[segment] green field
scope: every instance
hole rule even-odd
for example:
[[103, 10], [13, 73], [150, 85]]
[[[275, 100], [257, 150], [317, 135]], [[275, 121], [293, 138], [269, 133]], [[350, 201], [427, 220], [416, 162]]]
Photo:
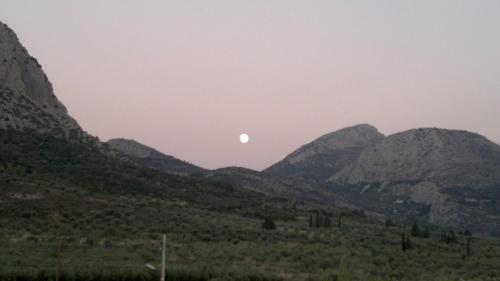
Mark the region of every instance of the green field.
[[26, 214], [9, 219], [8, 214], [17, 211], [23, 212], [30, 205], [44, 199], [11, 199], [12, 205], [2, 205], [2, 227], [0, 247], [0, 275], [2, 279], [11, 280], [18, 275], [36, 279], [48, 274], [50, 280], [54, 279], [57, 272], [64, 272], [63, 277], [69, 280], [87, 279], [104, 274], [121, 278], [128, 276], [138, 276], [155, 279], [158, 273], [145, 267], [146, 262], [158, 267], [160, 260], [160, 247], [161, 233], [167, 233], [168, 272], [170, 280], [210, 280], [210, 276], [225, 277], [229, 280], [250, 278], [274, 277], [286, 280], [459, 280], [500, 280], [500, 241], [486, 238], [472, 238], [472, 256], [466, 257], [465, 236], [457, 234], [457, 243], [441, 243], [439, 230], [431, 231], [431, 238], [411, 238], [412, 249], [402, 252], [400, 232], [409, 233], [411, 229], [398, 226], [389, 227], [360, 216], [352, 215], [346, 217], [342, 226], [335, 225], [329, 228], [310, 228], [307, 217], [299, 211], [296, 220], [276, 221], [277, 228], [273, 230], [262, 230], [260, 219], [194, 208], [185, 203], [123, 197], [112, 200], [108, 198], [91, 198], [97, 204], [84, 211], [88, 202], [82, 202], [82, 211], [76, 211], [77, 201], [44, 217]]

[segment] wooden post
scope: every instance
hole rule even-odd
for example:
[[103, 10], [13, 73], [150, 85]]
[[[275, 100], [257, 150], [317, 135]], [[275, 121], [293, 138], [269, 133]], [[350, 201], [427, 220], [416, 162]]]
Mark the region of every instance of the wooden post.
[[163, 234], [162, 252], [162, 256], [161, 273], [161, 280], [159, 281], [165, 281], [165, 277], [166, 261], [166, 236], [167, 235]]

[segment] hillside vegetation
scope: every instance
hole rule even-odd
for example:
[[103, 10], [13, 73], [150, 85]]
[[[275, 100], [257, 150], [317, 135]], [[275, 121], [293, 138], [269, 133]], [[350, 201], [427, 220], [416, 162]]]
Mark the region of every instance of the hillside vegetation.
[[[0, 191], [0, 280], [156, 280], [158, 271], [146, 268], [145, 263], [158, 267], [160, 256], [160, 234], [167, 233], [168, 280], [449, 280], [499, 280], [500, 242], [495, 239], [475, 237], [471, 240], [471, 256], [467, 256], [466, 236], [457, 232], [453, 242], [442, 241], [442, 229], [430, 228], [430, 238], [413, 237], [409, 226], [381, 222], [365, 217], [363, 212], [305, 205], [278, 199], [270, 199], [259, 194], [222, 184], [168, 175], [116, 160], [111, 154], [103, 153], [106, 148], [83, 142], [64, 140], [31, 132], [3, 131], [0, 135], [0, 182], [2, 187]], [[401, 232], [411, 237], [411, 249], [401, 251]], [[326, 218], [315, 218], [312, 208], [320, 208], [328, 215], [329, 227], [315, 227], [326, 225]], [[263, 229], [262, 224], [266, 216], [275, 222], [276, 229]], [[338, 225], [338, 218], [342, 218], [342, 225]]]

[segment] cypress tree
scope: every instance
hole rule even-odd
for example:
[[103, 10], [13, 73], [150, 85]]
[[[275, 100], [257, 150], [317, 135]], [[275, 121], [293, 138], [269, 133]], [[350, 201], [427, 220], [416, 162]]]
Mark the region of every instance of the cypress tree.
[[405, 234], [403, 231], [401, 234], [401, 245], [403, 253], [405, 250], [406, 252], [407, 247], [406, 249], [406, 241]]
[[420, 230], [418, 224], [415, 222], [412, 227], [411, 231], [411, 235], [414, 237], [420, 237]]
[[410, 235], [406, 236], [406, 249], [411, 249], [413, 248], [410, 240], [410, 236], [408, 236]]
[[395, 225], [393, 221], [391, 219], [387, 219], [385, 222], [385, 226], [387, 227], [391, 227]]
[[470, 257], [471, 255], [471, 237], [467, 237], [467, 257]]
[[425, 227], [425, 228], [421, 236], [421, 237], [425, 238], [429, 238], [430, 237], [430, 233], [428, 227]]
[[328, 213], [325, 218], [325, 227], [331, 227], [331, 213]]
[[450, 231], [449, 236], [449, 240], [450, 242], [448, 243], [457, 243], [457, 239], [453, 231]]
[[312, 213], [313, 212], [309, 211], [309, 227], [312, 228], [313, 226], [313, 220]]
[[315, 212], [316, 216], [316, 228], [319, 228], [320, 226], [320, 213], [317, 209]]
[[326, 227], [326, 219], [325, 212], [323, 209], [321, 212], [321, 218], [320, 223], [321, 221], [321, 227]]
[[447, 234], [443, 231], [442, 230], [440, 237], [440, 242], [447, 242]]

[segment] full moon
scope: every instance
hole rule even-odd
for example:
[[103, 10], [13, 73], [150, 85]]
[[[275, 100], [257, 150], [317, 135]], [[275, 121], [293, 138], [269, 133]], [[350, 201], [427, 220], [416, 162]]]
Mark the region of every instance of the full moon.
[[249, 137], [248, 134], [244, 133], [240, 135], [240, 142], [245, 144], [246, 143], [249, 141]]

